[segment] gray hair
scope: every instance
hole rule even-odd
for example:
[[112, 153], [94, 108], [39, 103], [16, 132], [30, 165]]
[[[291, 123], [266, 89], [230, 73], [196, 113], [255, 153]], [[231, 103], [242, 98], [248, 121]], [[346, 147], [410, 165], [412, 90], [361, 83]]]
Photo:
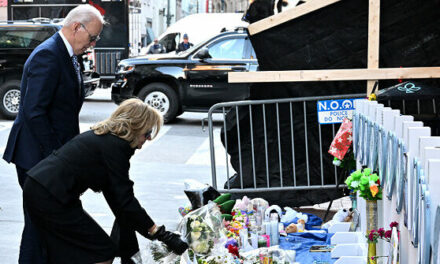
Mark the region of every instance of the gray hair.
[[69, 26], [74, 23], [78, 22], [85, 25], [92, 21], [92, 20], [97, 19], [104, 25], [106, 23], [103, 17], [99, 11], [94, 7], [88, 4], [83, 4], [85, 5], [80, 5], [71, 10], [65, 18], [63, 22], [64, 27], [65, 26]]

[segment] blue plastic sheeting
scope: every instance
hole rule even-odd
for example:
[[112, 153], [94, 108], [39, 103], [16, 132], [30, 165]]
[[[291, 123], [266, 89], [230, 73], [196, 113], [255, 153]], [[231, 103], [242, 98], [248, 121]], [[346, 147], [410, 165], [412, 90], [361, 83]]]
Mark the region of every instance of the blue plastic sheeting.
[[316, 260], [316, 263], [325, 264], [332, 264], [338, 259], [331, 259], [331, 252], [309, 252], [310, 247], [314, 245], [330, 245], [330, 240], [334, 233], [313, 233], [306, 232], [302, 233], [291, 233], [286, 237], [280, 237], [280, 248], [287, 250], [296, 250], [296, 261], [302, 264], [313, 264]]
[[[313, 214], [307, 213], [302, 213], [305, 214], [308, 216], [308, 220], [306, 224], [305, 225], [305, 229], [310, 230], [319, 230], [316, 228], [313, 227], [315, 226], [321, 226], [323, 221], [322, 220], [322, 219], [317, 216]], [[298, 218], [294, 218], [291, 222], [285, 223], [283, 223], [285, 227], [292, 223], [293, 223], [297, 224]]]

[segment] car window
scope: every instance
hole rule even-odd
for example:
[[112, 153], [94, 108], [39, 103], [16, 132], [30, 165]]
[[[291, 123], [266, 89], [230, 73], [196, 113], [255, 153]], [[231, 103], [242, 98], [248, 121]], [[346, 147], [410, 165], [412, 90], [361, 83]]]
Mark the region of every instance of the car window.
[[54, 30], [50, 28], [44, 29], [36, 29], [13, 27], [3, 27], [5, 28], [0, 27], [0, 48], [27, 48], [34, 49], [45, 40], [54, 34]]
[[243, 59], [245, 43], [245, 39], [243, 38], [230, 38], [232, 39], [228, 39], [222, 40], [213, 44], [208, 47], [209, 49], [209, 54], [211, 55], [212, 59]]
[[179, 33], [170, 33], [163, 37], [159, 42], [161, 44], [165, 47], [166, 51], [166, 52], [170, 52], [176, 50], [177, 43], [179, 38]]

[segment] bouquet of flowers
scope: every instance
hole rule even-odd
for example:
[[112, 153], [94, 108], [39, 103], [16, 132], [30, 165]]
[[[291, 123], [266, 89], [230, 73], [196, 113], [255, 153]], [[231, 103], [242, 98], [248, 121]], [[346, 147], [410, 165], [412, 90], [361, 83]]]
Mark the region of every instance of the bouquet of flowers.
[[243, 211], [238, 209], [234, 209], [232, 213], [231, 213], [233, 217], [231, 221], [229, 221], [225, 222], [225, 226], [228, 232], [227, 231], [227, 236], [236, 240], [237, 241], [239, 241], [239, 234], [240, 230], [248, 227], [249, 221], [246, 211]]
[[187, 241], [191, 250], [193, 251], [195, 255], [208, 255], [216, 242], [217, 243], [221, 238], [225, 238], [225, 231], [222, 222], [221, 213], [218, 207], [215, 203], [210, 202], [210, 203], [198, 209], [187, 214], [179, 225], [178, 230], [183, 234]]
[[380, 185], [380, 179], [376, 173], [372, 174], [370, 168], [364, 168], [366, 169], [356, 171], [350, 174], [350, 175], [345, 182], [349, 190], [350, 188], [354, 192], [359, 192], [361, 197], [367, 200], [382, 200], [382, 189]]
[[170, 252], [164, 243], [156, 241], [149, 242], [147, 247], [142, 249], [130, 259], [136, 264], [181, 264], [181, 257], [175, 254], [171, 250]]
[[366, 236], [367, 239], [369, 243], [377, 243], [379, 238], [380, 239], [384, 240], [390, 243], [393, 226], [394, 227], [398, 228], [398, 223], [396, 222], [392, 222], [390, 225], [390, 230], [385, 230], [384, 228], [380, 228], [377, 230], [370, 230], [370, 231]]

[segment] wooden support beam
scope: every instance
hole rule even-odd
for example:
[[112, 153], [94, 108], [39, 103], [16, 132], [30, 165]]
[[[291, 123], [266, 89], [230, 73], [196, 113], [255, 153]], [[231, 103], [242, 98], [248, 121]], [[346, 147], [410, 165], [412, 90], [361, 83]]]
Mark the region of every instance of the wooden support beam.
[[390, 68], [368, 69], [342, 69], [320, 70], [307, 70], [285, 71], [271, 71], [249, 72], [230, 72], [228, 75], [228, 81], [231, 83], [256, 83], [279, 82], [299, 82], [322, 81], [345, 81], [368, 80], [404, 79], [438, 78], [440, 78], [440, 67], [415, 67], [413, 68]]
[[[368, 54], [367, 69], [379, 69], [379, 49], [380, 27], [380, 0], [369, 0], [369, 13], [368, 36]], [[371, 94], [374, 84], [378, 80], [368, 80], [367, 83], [367, 95]]]
[[277, 14], [271, 16], [253, 23], [248, 26], [249, 34], [253, 35], [288, 21], [299, 17], [312, 12], [319, 9], [340, 1], [342, 0], [312, 0], [314, 1], [309, 1], [305, 3]]

